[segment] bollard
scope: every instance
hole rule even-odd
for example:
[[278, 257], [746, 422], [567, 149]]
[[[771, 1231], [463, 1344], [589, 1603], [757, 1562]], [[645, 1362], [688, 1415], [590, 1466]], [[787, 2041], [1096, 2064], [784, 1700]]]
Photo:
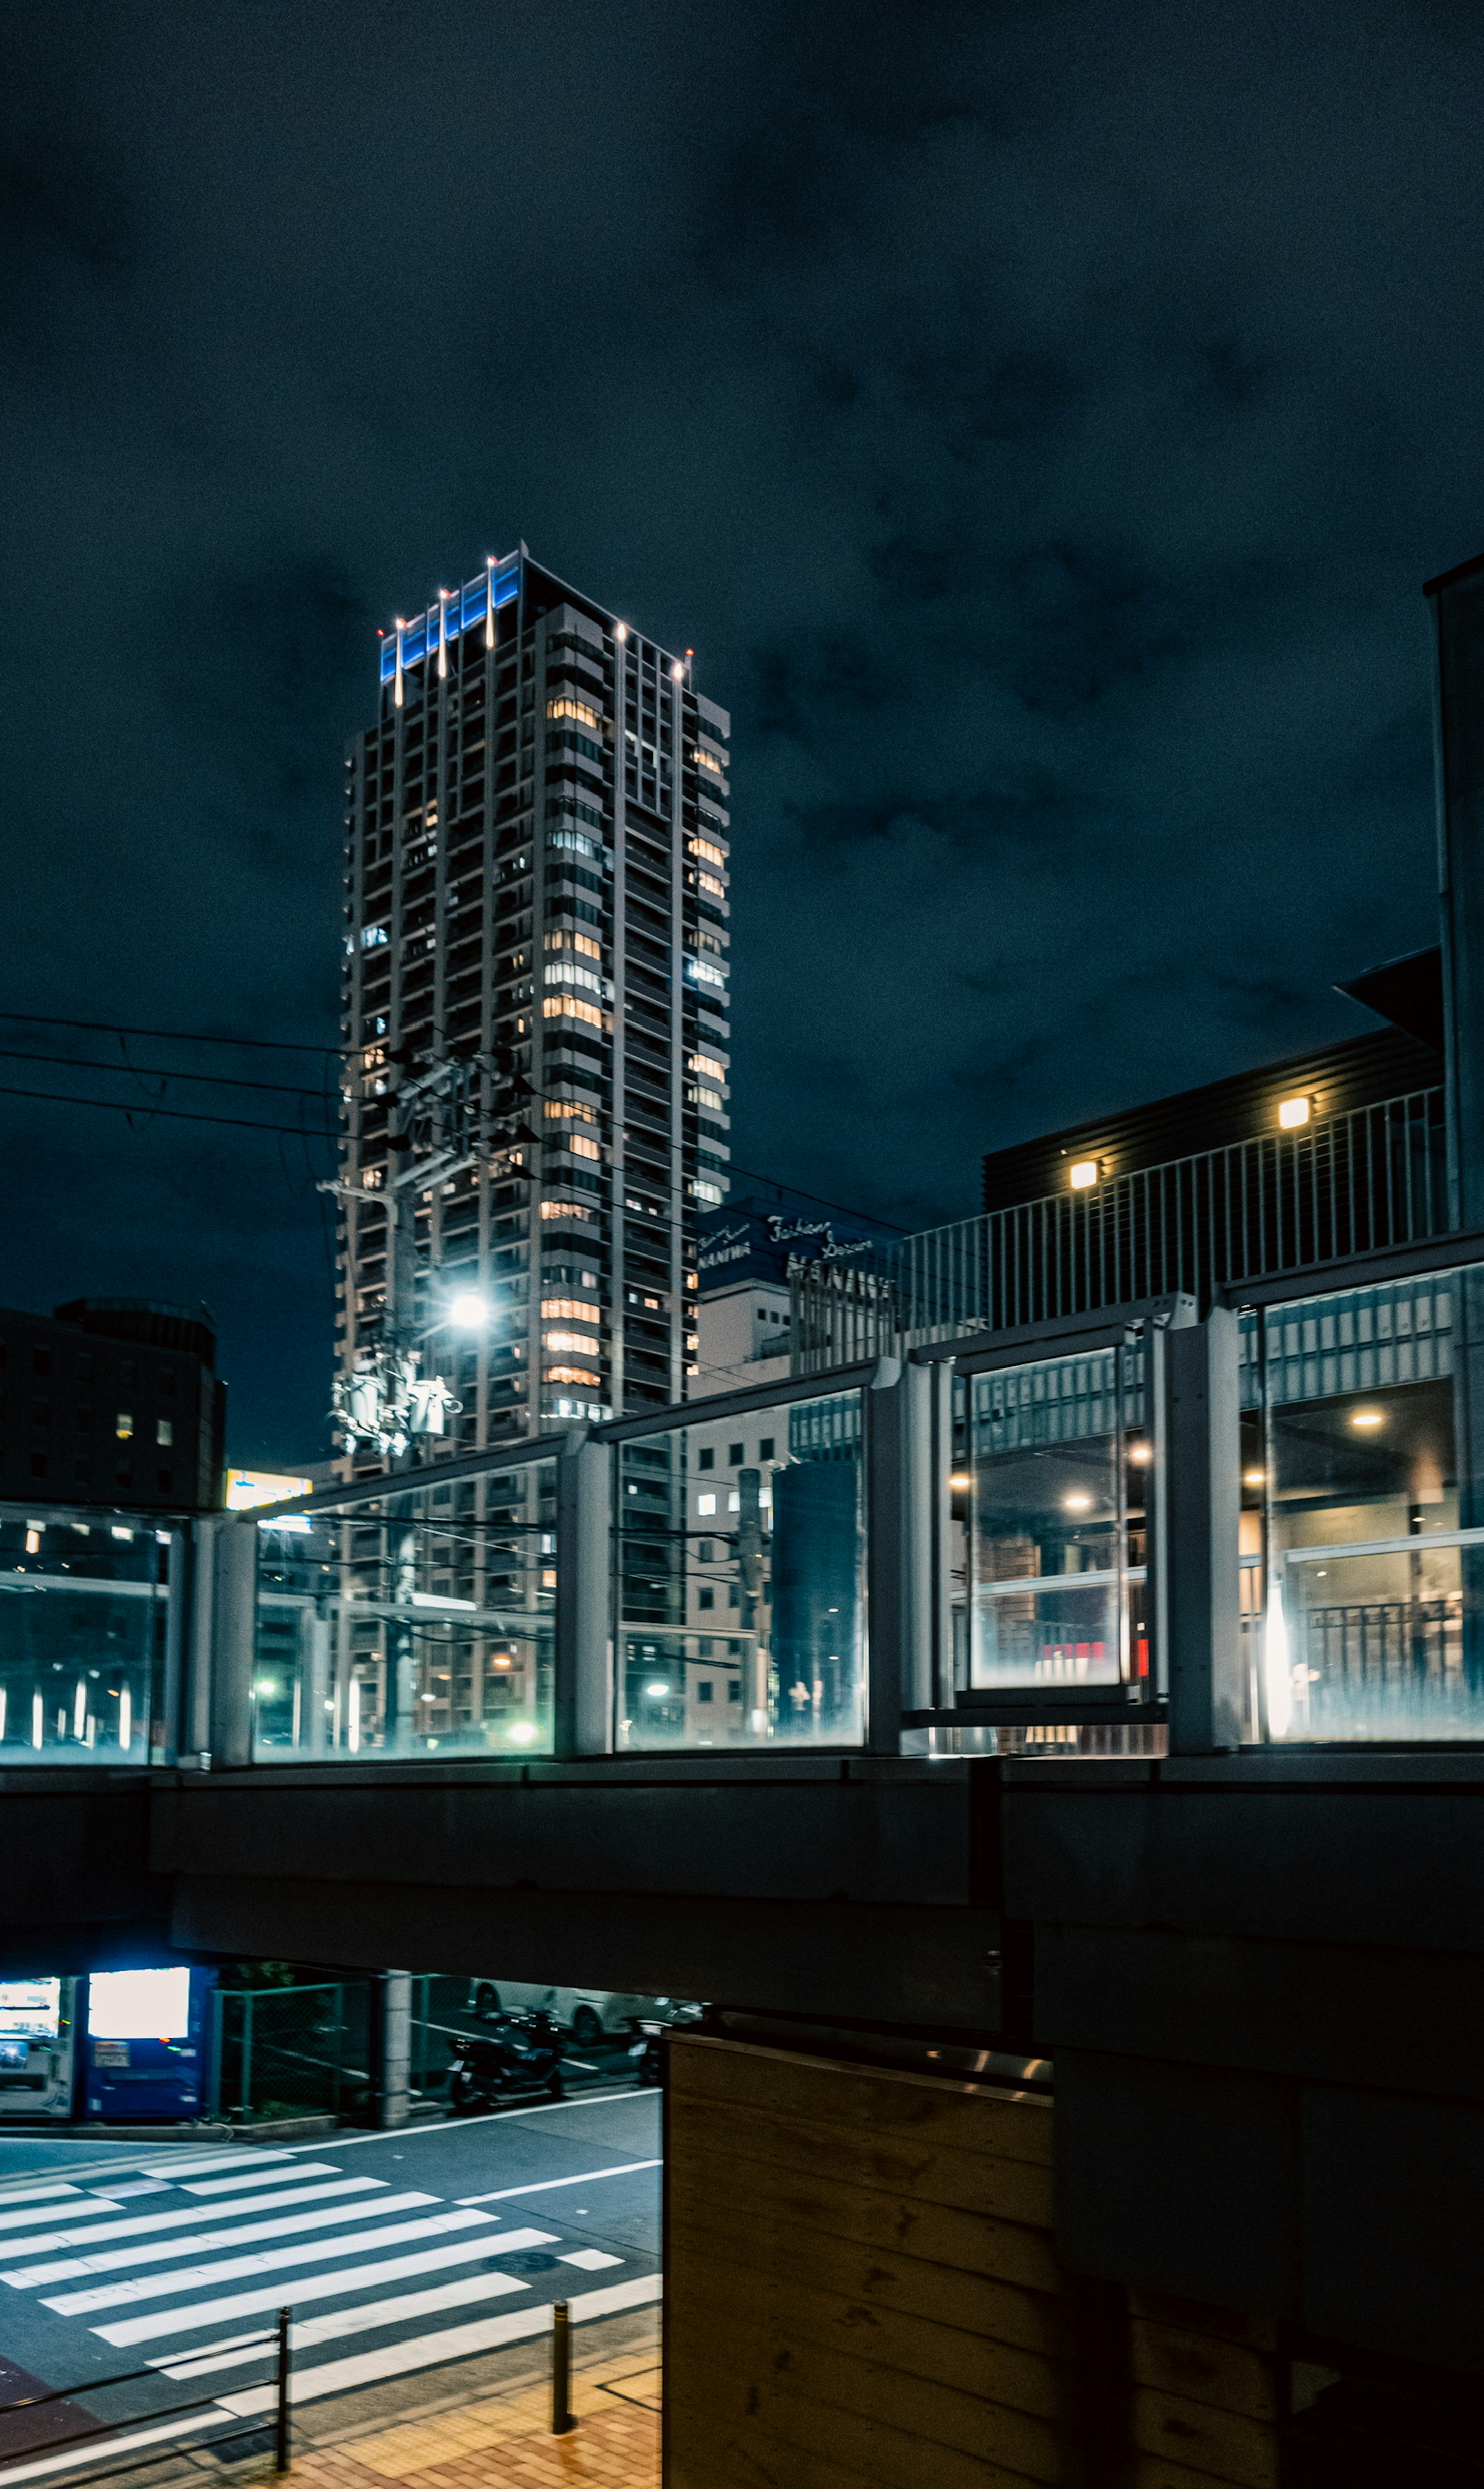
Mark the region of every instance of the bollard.
[[289, 2388], [291, 2358], [290, 2339], [292, 2309], [286, 2306], [278, 2311], [277, 2326], [276, 2422], [275, 2431], [275, 2473], [281, 2476], [290, 2471], [290, 2402]]
[[567, 2302], [561, 2301], [554, 2304], [551, 2434], [567, 2434], [576, 2424], [569, 2409], [570, 2349], [569, 2309]]

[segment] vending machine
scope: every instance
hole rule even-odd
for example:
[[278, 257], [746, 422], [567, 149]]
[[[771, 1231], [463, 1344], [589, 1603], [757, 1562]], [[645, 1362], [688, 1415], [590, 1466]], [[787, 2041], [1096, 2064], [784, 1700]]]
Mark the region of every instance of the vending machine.
[[209, 2096], [210, 2002], [216, 1976], [215, 1971], [175, 1966], [90, 1973], [85, 1983], [81, 2034], [83, 2077], [79, 2085], [79, 2114], [111, 2122], [146, 2120], [194, 2121], [204, 2116]]
[[0, 2121], [67, 2120], [72, 2113], [74, 2055], [74, 1993], [79, 1983], [69, 1976], [0, 1982]]

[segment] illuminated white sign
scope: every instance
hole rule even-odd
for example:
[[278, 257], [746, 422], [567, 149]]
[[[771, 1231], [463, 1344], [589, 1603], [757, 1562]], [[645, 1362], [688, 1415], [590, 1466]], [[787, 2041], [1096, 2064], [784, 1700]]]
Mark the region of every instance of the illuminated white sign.
[[226, 1474], [226, 1506], [230, 1510], [238, 1511], [287, 1501], [310, 1494], [313, 1490], [313, 1479], [302, 1476], [230, 1469]]
[[60, 2005], [60, 1980], [54, 1978], [0, 1983], [0, 2036], [55, 2036], [59, 2026]]
[[189, 1969], [183, 1966], [90, 1974], [88, 2018], [90, 2035], [95, 2039], [182, 2038], [188, 2032]]

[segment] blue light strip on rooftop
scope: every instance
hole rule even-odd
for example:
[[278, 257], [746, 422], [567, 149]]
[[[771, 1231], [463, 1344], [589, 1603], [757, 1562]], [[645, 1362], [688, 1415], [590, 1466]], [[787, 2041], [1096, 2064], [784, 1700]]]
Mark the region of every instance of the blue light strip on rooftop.
[[[442, 625], [444, 644], [451, 643], [475, 622], [484, 621], [492, 595], [496, 610], [515, 599], [519, 595], [521, 557], [516, 551], [445, 599]], [[437, 603], [401, 631], [401, 660], [404, 672], [439, 648], [440, 610]], [[389, 631], [382, 641], [381, 678], [384, 683], [393, 680], [396, 672], [398, 635]]]

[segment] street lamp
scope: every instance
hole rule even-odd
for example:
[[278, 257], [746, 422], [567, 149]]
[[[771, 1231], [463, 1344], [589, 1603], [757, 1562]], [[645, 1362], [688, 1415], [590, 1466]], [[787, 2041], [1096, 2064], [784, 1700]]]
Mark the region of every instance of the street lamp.
[[490, 1319], [492, 1309], [486, 1298], [476, 1292], [462, 1292], [452, 1297], [447, 1309], [447, 1319], [452, 1328], [468, 1330], [477, 1330], [483, 1329]]

